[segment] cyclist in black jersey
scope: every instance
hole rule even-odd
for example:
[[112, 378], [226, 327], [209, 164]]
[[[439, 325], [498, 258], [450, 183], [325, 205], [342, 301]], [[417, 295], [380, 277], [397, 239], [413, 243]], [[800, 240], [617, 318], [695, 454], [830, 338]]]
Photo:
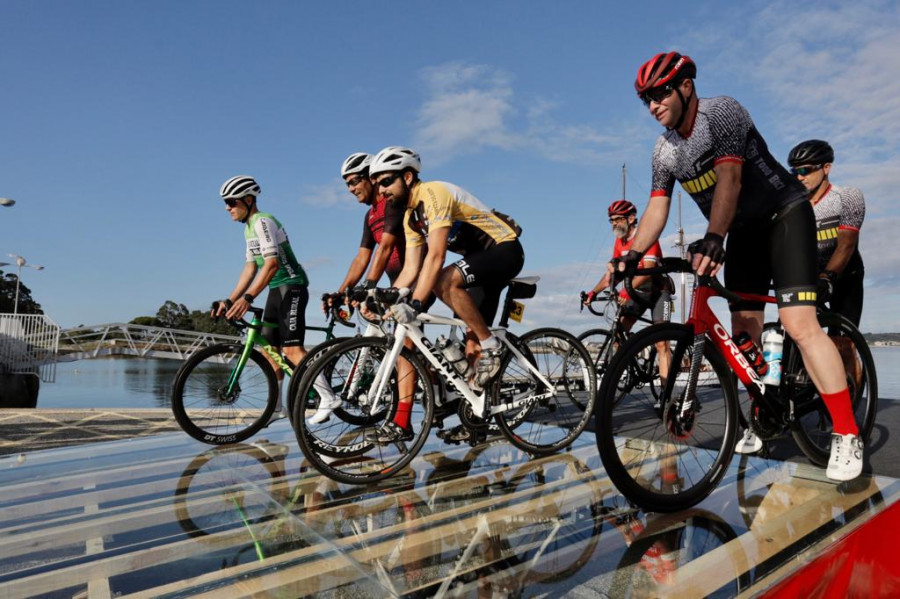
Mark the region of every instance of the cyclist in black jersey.
[[828, 142], [814, 139], [801, 142], [790, 151], [788, 161], [791, 171], [806, 188], [815, 213], [818, 248], [818, 299], [822, 302], [829, 302], [831, 310], [842, 314], [858, 327], [860, 323], [864, 293], [863, 289], [864, 267], [858, 244], [860, 231], [865, 215], [865, 203], [863, 195], [859, 189], [832, 185], [829, 179], [830, 172], [834, 159], [834, 150]]
[[[631, 248], [613, 267], [626, 271], [633, 269], [666, 226], [675, 180], [693, 197], [710, 224], [692, 260], [696, 274], [716, 274], [725, 265], [725, 285], [732, 290], [765, 295], [774, 279], [781, 322], [800, 350], [808, 370], [832, 416], [834, 431], [827, 476], [835, 480], [849, 480], [861, 474], [863, 449], [852, 410], [845, 372], [838, 352], [818, 323], [816, 315], [816, 267], [815, 220], [803, 187], [773, 158], [745, 108], [731, 97], [699, 98], [695, 90], [696, 64], [688, 57], [677, 52], [659, 53], [639, 68], [634, 87], [653, 117], [667, 129], [657, 141], [653, 155], [653, 180], [650, 200]], [[747, 332], [759, 341], [763, 322], [763, 304], [731, 305], [733, 333]], [[748, 454], [761, 448], [761, 441], [749, 430], [736, 449]]]

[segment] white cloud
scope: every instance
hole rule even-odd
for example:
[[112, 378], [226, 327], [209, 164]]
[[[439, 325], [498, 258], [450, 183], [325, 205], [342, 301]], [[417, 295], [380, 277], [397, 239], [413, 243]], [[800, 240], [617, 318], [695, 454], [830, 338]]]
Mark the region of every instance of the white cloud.
[[486, 147], [531, 152], [553, 161], [595, 164], [599, 161], [620, 160], [622, 155], [646, 138], [618, 124], [610, 133], [584, 123], [561, 123], [553, 114], [564, 106], [545, 98], [523, 98], [516, 94], [511, 75], [501, 70], [485, 65], [452, 62], [426, 68], [421, 73], [427, 95], [419, 113], [414, 143], [421, 153], [429, 155], [429, 161], [444, 160], [455, 155], [470, 153]]
[[348, 194], [345, 185], [336, 183], [331, 185], [308, 186], [306, 191], [301, 196], [300, 201], [304, 204], [317, 207], [326, 208], [335, 207], [342, 208], [355, 208], [356, 205], [354, 199]]

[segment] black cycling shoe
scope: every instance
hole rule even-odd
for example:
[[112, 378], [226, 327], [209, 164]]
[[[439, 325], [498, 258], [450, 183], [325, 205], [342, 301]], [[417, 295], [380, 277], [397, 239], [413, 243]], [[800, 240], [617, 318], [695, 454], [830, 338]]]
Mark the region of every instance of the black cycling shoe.
[[366, 432], [365, 437], [368, 442], [380, 444], [386, 444], [401, 441], [409, 441], [413, 439], [414, 435], [412, 429], [404, 429], [394, 422], [392, 421], [386, 423], [377, 429]]

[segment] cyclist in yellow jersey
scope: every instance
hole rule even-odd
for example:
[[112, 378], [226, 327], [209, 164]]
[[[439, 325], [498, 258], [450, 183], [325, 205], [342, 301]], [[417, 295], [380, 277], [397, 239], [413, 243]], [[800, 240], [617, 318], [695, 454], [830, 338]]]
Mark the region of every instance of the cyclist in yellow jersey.
[[[387, 200], [405, 208], [404, 227], [406, 242], [404, 267], [394, 284], [399, 288], [408, 288], [417, 280], [409, 303], [395, 305], [391, 310], [396, 321], [413, 322], [432, 291], [468, 325], [466, 354], [470, 359], [479, 358], [473, 383], [481, 388], [499, 372], [501, 345], [489, 328], [495, 316], [503, 288], [520, 272], [524, 262], [524, 252], [518, 238], [522, 230], [507, 216], [490, 209], [473, 195], [452, 183], [419, 180], [421, 161], [417, 153], [407, 148], [387, 147], [376, 155], [369, 167], [370, 177]], [[464, 258], [444, 267], [447, 251], [461, 254]]]

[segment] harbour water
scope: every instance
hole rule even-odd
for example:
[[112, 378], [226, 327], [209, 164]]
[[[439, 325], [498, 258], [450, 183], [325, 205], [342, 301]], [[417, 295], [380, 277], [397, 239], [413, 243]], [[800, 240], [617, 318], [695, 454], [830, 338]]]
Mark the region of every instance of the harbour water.
[[[41, 384], [38, 407], [45, 408], [168, 408], [170, 404], [169, 395], [174, 377], [183, 362], [170, 360], [108, 358], [64, 363], [57, 365], [56, 382]], [[875, 360], [881, 399], [900, 400], [900, 347], [872, 347]]]

